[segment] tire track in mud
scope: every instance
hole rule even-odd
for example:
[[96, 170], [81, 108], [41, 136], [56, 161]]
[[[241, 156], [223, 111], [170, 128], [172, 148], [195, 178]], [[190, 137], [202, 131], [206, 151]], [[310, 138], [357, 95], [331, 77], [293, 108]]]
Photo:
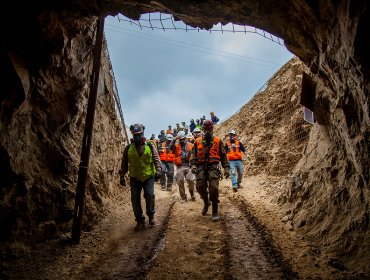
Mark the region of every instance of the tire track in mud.
[[274, 243], [271, 235], [266, 229], [251, 212], [246, 201], [241, 196], [227, 196], [223, 203], [223, 215], [222, 222], [228, 235], [225, 256], [225, 268], [228, 279], [299, 279], [298, 275], [292, 272], [290, 265], [285, 261], [276, 245]]
[[113, 233], [109, 240], [104, 241], [108, 245], [90, 259], [82, 271], [77, 274], [73, 279], [134, 279], [144, 279], [146, 273], [157, 253], [161, 248], [161, 244], [164, 238], [169, 219], [171, 215], [174, 203], [173, 198], [169, 197], [160, 197], [156, 202], [156, 216], [157, 224], [154, 226], [147, 226], [143, 231], [134, 231], [133, 226], [129, 227], [125, 226], [121, 228], [122, 232]]
[[161, 228], [157, 235], [149, 253], [146, 257], [142, 265], [141, 266], [143, 269], [142, 273], [143, 279], [150, 268], [159, 251], [163, 250], [164, 246], [165, 238], [169, 220], [173, 211], [173, 207], [176, 201], [172, 201], [167, 214], [164, 219], [162, 223]]

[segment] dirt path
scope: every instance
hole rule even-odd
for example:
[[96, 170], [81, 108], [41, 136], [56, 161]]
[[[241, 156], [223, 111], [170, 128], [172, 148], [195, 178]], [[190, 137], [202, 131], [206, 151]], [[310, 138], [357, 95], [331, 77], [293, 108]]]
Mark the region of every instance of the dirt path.
[[[134, 231], [135, 222], [133, 218], [128, 188], [122, 192], [121, 198], [112, 205], [106, 219], [93, 230], [82, 234], [80, 246], [70, 245], [69, 234], [29, 248], [20, 245], [12, 253], [13, 260], [1, 261], [0, 279], [175, 279], [292, 279], [299, 278], [297, 271], [303, 279], [330, 279], [323, 277], [318, 259], [315, 264], [309, 253], [310, 246], [297, 236], [281, 221], [279, 209], [271, 201], [275, 197], [271, 189], [264, 187], [266, 177], [252, 177], [245, 180], [244, 188], [235, 193], [231, 191], [229, 181], [222, 181], [220, 188], [220, 222], [212, 222], [210, 213], [205, 216], [200, 215], [203, 204], [198, 195], [196, 200], [181, 204], [176, 186], [173, 193], [162, 191], [156, 184], [156, 226], [146, 226], [145, 230], [138, 232]], [[308, 263], [301, 264], [302, 260]]]
[[230, 200], [230, 190], [221, 185], [220, 206], [220, 222], [212, 222], [210, 212], [205, 216], [201, 215], [203, 203], [198, 196], [196, 202], [190, 201], [183, 203], [175, 203], [172, 214], [169, 220], [168, 228], [165, 239], [165, 247], [158, 255], [147, 275], [146, 279], [277, 279], [292, 279], [292, 273], [285, 263], [282, 270], [282, 259], [267, 238], [261, 237], [255, 224], [249, 221], [242, 206]]

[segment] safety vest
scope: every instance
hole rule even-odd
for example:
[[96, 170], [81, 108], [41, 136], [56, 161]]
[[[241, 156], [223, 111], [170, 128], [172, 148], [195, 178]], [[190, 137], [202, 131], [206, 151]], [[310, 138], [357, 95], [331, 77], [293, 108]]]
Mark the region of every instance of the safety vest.
[[[178, 143], [174, 146], [176, 147], [175, 152], [175, 161], [176, 166], [181, 166], [182, 164], [181, 153], [182, 155], [182, 148], [180, 143]], [[187, 162], [186, 162], [188, 165], [191, 152], [194, 145], [191, 143], [187, 142], [185, 143], [186, 147], [185, 147], [187, 154], [187, 159], [186, 157]]]
[[154, 176], [156, 172], [151, 149], [146, 143], [144, 151], [143, 156], [139, 156], [138, 152], [134, 144], [129, 146], [128, 153], [128, 176], [137, 179], [142, 182]]
[[165, 161], [170, 162], [174, 162], [175, 158], [175, 154], [170, 150], [167, 154], [167, 160]]
[[159, 156], [161, 161], [172, 162], [174, 162], [175, 158], [175, 156], [171, 150], [167, 153], [167, 147], [166, 142], [162, 142], [159, 148]]
[[[218, 163], [220, 160], [220, 138], [214, 136], [211, 144], [212, 144], [209, 151], [208, 162], [211, 163]], [[195, 141], [196, 149], [196, 153], [198, 160], [198, 164], [202, 164], [206, 162], [206, 157], [204, 143], [205, 145], [205, 139], [204, 141], [202, 137], [198, 137]]]
[[230, 143], [232, 142], [230, 141], [227, 142], [228, 150], [227, 157], [229, 161], [237, 160], [241, 160], [242, 158], [242, 153], [240, 149], [240, 143], [237, 139], [234, 143]]
[[159, 148], [159, 156], [161, 161], [166, 161], [167, 159], [166, 144], [166, 142], [162, 142]]

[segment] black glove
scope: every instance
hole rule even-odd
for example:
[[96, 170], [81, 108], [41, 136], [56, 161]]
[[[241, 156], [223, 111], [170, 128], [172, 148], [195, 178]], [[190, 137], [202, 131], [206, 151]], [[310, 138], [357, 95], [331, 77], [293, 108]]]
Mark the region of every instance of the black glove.
[[191, 172], [194, 174], [196, 174], [197, 170], [196, 166], [192, 166], [191, 168]]
[[162, 176], [162, 173], [161, 172], [157, 172], [155, 175], [155, 179], [154, 177], [155, 182], [158, 182]]
[[228, 168], [224, 169], [224, 175], [225, 179], [228, 179], [230, 176], [230, 170], [231, 169]]
[[122, 186], [126, 186], [125, 176], [124, 178], [124, 176], [120, 176], [120, 185]]

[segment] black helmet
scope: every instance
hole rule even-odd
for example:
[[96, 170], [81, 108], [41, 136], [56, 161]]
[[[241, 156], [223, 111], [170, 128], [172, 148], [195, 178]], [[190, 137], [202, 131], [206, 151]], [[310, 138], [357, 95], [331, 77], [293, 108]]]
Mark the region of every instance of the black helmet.
[[141, 124], [135, 124], [130, 126], [130, 130], [132, 134], [143, 134], [145, 129], [145, 128], [146, 127]]

